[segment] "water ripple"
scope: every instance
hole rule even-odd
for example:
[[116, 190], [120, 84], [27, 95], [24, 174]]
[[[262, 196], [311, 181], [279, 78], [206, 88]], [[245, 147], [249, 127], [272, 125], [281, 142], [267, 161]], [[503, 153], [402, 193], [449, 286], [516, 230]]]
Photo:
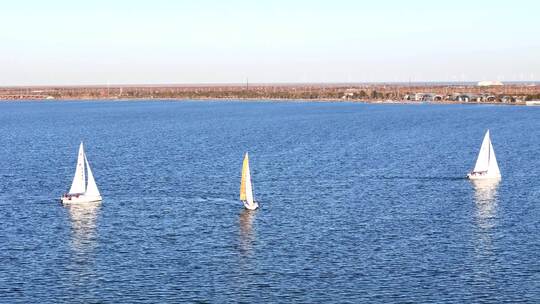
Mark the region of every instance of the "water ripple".
[[[3, 136], [0, 152], [0, 303], [177, 303], [181, 302], [216, 303], [535, 303], [540, 299], [540, 264], [537, 259], [540, 248], [540, 188], [535, 156], [538, 152], [538, 117], [524, 107], [416, 106], [378, 106], [343, 103], [88, 102], [0, 103], [0, 131]], [[70, 184], [78, 141], [85, 140], [89, 159], [104, 198], [101, 204], [63, 207], [57, 200]], [[476, 185], [463, 178], [473, 164], [485, 128], [490, 128], [504, 180], [498, 185]], [[255, 194], [262, 207], [254, 212], [244, 210], [237, 198], [243, 152], [250, 151]], [[79, 117], [84, 114], [88, 123], [81, 124]]]

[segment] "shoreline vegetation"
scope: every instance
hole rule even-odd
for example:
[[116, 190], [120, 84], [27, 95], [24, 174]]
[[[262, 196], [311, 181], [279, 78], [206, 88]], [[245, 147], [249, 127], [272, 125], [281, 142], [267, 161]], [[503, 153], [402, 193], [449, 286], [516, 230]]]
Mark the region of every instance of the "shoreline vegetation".
[[266, 84], [192, 85], [141, 85], [101, 86], [66, 86], [0, 87], [0, 101], [27, 100], [176, 100], [251, 100], [306, 101], [333, 102], [340, 101], [375, 103], [418, 103], [425, 102], [447, 104], [459, 103], [514, 104], [521, 105], [533, 100], [540, 100], [540, 83], [526, 84], [522, 83], [487, 86], [483, 86], [471, 83], [465, 84], [450, 83], [444, 84], [427, 83], [417, 84], [401, 84]]

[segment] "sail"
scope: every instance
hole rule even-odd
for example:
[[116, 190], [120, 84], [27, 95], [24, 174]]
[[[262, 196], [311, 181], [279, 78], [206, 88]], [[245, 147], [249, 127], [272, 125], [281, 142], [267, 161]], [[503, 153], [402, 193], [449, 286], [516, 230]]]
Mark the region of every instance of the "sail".
[[87, 170], [88, 180], [85, 195], [90, 196], [100, 196], [100, 194], [96, 184], [90, 167], [87, 159], [85, 154], [85, 161]]
[[251, 178], [250, 174], [249, 163], [248, 163], [246, 171], [245, 189], [246, 195], [246, 201], [249, 206], [253, 206], [254, 205], [253, 192]]
[[500, 176], [500, 172], [495, 154], [494, 149], [492, 145], [491, 141], [489, 142], [490, 148], [490, 153], [489, 160], [488, 171], [489, 175], [498, 176]]
[[489, 167], [490, 160], [490, 156], [492, 148], [490, 140], [489, 130], [488, 130], [485, 135], [484, 139], [482, 143], [478, 157], [473, 171], [476, 172], [484, 172], [488, 171]]
[[251, 206], [254, 204], [252, 184], [251, 180], [249, 164], [249, 158], [248, 153], [246, 153], [244, 158], [242, 172], [242, 176], [240, 194], [240, 201], [244, 201], [248, 204], [247, 205]]
[[240, 194], [240, 200], [242, 201], [246, 201], [246, 172], [248, 171], [249, 167], [249, 162], [248, 155], [246, 152], [243, 162], [241, 177]]
[[84, 163], [85, 157], [84, 152], [83, 143], [81, 142], [79, 149], [76, 169], [73, 181], [71, 187], [69, 191], [70, 194], [80, 193], [84, 193], [86, 189], [85, 184], [85, 176]]

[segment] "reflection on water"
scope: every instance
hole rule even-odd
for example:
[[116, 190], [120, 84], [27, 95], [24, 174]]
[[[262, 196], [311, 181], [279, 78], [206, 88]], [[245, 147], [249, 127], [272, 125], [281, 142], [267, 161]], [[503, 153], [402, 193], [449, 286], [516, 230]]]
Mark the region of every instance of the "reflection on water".
[[253, 243], [255, 236], [253, 230], [253, 223], [256, 214], [256, 210], [252, 210], [244, 209], [239, 217], [240, 239], [240, 249], [242, 254], [249, 255], [251, 254], [253, 247]]
[[75, 253], [82, 254], [88, 253], [96, 246], [96, 221], [101, 202], [94, 202], [92, 203], [70, 204], [65, 206], [69, 212], [71, 223], [71, 246]]
[[71, 258], [67, 267], [69, 270], [69, 277], [70, 287], [78, 291], [73, 295], [72, 302], [88, 302], [87, 297], [91, 295], [92, 286], [94, 286], [97, 278], [97, 272], [95, 266], [95, 261], [94, 250], [97, 244], [96, 225], [96, 221], [101, 204], [100, 202], [71, 204], [65, 206], [69, 213], [71, 224], [71, 235], [70, 246], [72, 250]]
[[499, 184], [499, 180], [485, 180], [483, 181], [472, 181], [475, 192], [474, 196], [476, 208], [475, 213], [475, 221], [476, 229], [474, 246], [476, 255], [476, 263], [479, 279], [483, 279], [495, 270], [497, 264], [492, 262], [497, 258], [495, 254], [494, 238], [495, 228], [497, 225], [497, 189]]
[[[522, 303], [538, 301], [540, 290], [538, 248], [539, 241], [538, 176], [538, 114], [519, 107], [421, 106], [392, 106], [349, 103], [217, 102], [153, 102], [36, 102], [0, 103], [0, 130], [3, 135], [0, 153], [0, 303], [283, 303]], [[73, 158], [68, 148], [59, 150], [59, 143], [75, 142], [82, 138], [90, 144], [92, 159], [106, 200], [87, 215], [84, 206], [62, 207], [55, 195], [70, 182], [72, 168], [64, 162]], [[495, 193], [480, 189], [476, 195], [472, 182], [460, 177], [477, 153], [475, 136], [483, 124], [495, 130], [501, 165], [506, 156], [506, 174]], [[254, 213], [244, 211], [237, 197], [239, 168], [235, 159], [247, 149], [257, 153], [257, 192], [268, 203]], [[79, 112], [91, 123], [80, 124]], [[477, 128], [470, 124], [482, 117]]]
[[497, 204], [497, 190], [500, 180], [484, 180], [482, 181], [472, 181], [475, 192], [474, 196], [476, 204], [476, 221], [479, 227], [483, 229], [487, 229], [491, 228], [495, 225]]

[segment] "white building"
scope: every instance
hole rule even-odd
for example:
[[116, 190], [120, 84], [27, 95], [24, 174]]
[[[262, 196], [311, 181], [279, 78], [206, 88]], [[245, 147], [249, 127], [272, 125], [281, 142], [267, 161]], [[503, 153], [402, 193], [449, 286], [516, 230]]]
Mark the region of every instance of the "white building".
[[502, 86], [503, 84], [502, 82], [498, 81], [479, 81], [477, 85], [482, 87], [491, 86]]

